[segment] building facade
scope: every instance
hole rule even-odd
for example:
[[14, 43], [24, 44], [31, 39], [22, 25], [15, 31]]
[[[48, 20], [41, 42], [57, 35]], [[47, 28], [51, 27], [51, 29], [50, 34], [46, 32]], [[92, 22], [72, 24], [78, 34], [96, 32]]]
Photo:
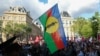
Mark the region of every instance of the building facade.
[[[24, 7], [10, 7], [9, 10], [5, 11], [3, 15], [1, 17], [0, 15], [0, 20], [2, 20], [3, 21], [2, 26], [2, 28], [3, 26], [4, 28], [8, 21], [11, 21], [15, 23], [22, 24], [28, 24], [32, 29], [32, 33], [29, 34], [34, 36], [38, 35], [41, 35], [41, 31], [40, 28], [39, 28], [35, 25], [34, 24], [32, 21], [34, 20], [30, 17], [29, 11], [28, 13]], [[4, 35], [2, 32], [2, 40], [5, 41], [6, 41], [5, 33]]]
[[61, 13], [61, 19], [63, 23], [64, 31], [67, 39], [70, 40], [74, 40], [75, 34], [73, 31], [72, 27], [71, 26], [73, 25], [74, 19], [67, 13], [69, 12], [64, 11], [62, 12]]

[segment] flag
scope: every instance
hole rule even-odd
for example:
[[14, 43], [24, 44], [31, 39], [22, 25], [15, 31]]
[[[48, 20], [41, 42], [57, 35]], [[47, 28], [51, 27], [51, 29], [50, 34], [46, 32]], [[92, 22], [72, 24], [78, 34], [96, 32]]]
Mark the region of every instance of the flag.
[[92, 36], [91, 38], [90, 36], [89, 41], [92, 42], [93, 38], [92, 40]]
[[63, 49], [66, 45], [67, 44], [66, 39], [64, 32], [63, 26], [59, 12], [58, 8], [58, 4], [55, 5], [51, 8], [45, 13], [41, 16], [40, 15], [39, 19], [44, 28], [44, 39], [46, 43], [48, 48], [49, 48], [50, 52], [53, 53], [58, 50], [61, 49]]
[[36, 36], [34, 41], [35, 43], [39, 43], [39, 41], [40, 41], [38, 36]]
[[100, 41], [100, 33], [98, 33], [97, 36], [97, 40]]

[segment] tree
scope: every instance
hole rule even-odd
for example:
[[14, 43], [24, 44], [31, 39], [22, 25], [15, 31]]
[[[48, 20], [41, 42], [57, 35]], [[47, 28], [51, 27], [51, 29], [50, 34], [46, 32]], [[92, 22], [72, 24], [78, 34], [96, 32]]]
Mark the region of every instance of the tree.
[[14, 31], [14, 28], [12, 27], [14, 27], [12, 22], [7, 22], [9, 23], [4, 26], [6, 27], [2, 29], [5, 29], [3, 31], [6, 35], [9, 39], [10, 35], [13, 35]]
[[84, 24], [81, 30], [81, 32], [82, 36], [87, 37], [85, 38], [92, 36], [93, 32], [92, 34], [91, 22], [88, 20], [87, 19], [86, 24]]
[[27, 26], [24, 27], [24, 29], [26, 32], [27, 38], [26, 36], [27, 40], [27, 44], [28, 43], [28, 39], [31, 32], [32, 32], [32, 28], [31, 27], [27, 25]]
[[28, 42], [28, 38], [31, 32], [32, 32], [32, 28], [27, 24], [16, 24], [15, 30], [16, 28], [15, 33], [20, 33], [21, 34], [20, 39], [20, 40], [25, 39], [21, 37], [23, 36], [27, 38], [26, 39]]
[[2, 31], [2, 25], [3, 21], [1, 19], [0, 21], [0, 34]]
[[1, 19], [0, 21], [0, 42], [2, 42], [2, 29], [3, 31], [2, 25], [3, 21]]
[[74, 30], [73, 31], [77, 33], [81, 36], [82, 35], [81, 30], [83, 26], [85, 23], [85, 18], [81, 17], [77, 17], [79, 18], [76, 18], [72, 26], [71, 26]]
[[31, 33], [32, 28], [30, 27], [28, 26], [30, 25], [25, 24], [21, 24], [10, 22], [8, 22], [8, 25], [7, 23], [4, 29], [4, 31], [7, 37], [9, 37], [13, 35], [14, 34], [19, 34], [19, 33], [23, 35], [26, 35], [26, 33]]
[[91, 19], [90, 17], [91, 23], [93, 25], [91, 25], [93, 32], [92, 30], [93, 34], [92, 36], [94, 37], [97, 37], [97, 35], [100, 31], [100, 16], [99, 12], [95, 12], [95, 14]]
[[92, 34], [91, 22], [88, 20], [82, 17], [78, 17], [78, 19], [77, 17], [75, 21], [72, 26], [72, 28], [75, 30], [73, 31], [79, 35], [79, 36], [90, 37]]

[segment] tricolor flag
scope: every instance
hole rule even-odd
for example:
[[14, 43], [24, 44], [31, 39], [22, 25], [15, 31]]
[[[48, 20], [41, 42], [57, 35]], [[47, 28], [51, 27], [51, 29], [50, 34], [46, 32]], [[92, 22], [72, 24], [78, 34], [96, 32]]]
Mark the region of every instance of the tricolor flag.
[[53, 53], [58, 50], [61, 49], [63, 49], [66, 45], [67, 44], [65, 35], [62, 22], [61, 19], [58, 8], [58, 4], [55, 5], [45, 13], [41, 16], [40, 15], [39, 19], [42, 24], [44, 28], [44, 39], [51, 53]]

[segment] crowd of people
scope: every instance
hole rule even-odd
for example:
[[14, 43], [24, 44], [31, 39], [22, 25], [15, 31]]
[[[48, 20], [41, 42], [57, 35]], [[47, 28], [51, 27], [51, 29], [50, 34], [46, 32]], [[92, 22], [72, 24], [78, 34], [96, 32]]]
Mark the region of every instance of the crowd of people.
[[16, 36], [13, 37], [7, 41], [1, 44], [0, 45], [0, 56], [100, 56], [100, 42], [96, 40], [93, 40], [92, 42], [87, 39], [83, 41], [67, 41], [67, 44], [65, 48], [57, 51], [55, 53], [51, 54], [45, 42], [43, 40], [42, 44], [37, 42], [38, 43], [30, 44], [25, 44], [14, 42], [13, 41], [18, 37]]

